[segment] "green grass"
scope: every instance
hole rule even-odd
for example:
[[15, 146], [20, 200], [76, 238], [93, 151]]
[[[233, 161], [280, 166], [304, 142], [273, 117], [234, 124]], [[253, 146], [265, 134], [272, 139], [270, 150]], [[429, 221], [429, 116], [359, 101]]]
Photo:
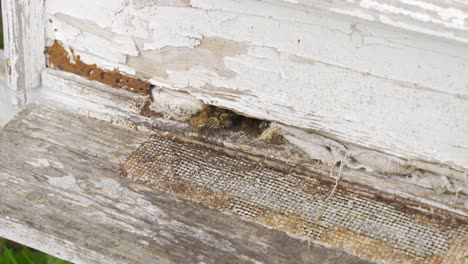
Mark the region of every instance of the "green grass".
[[19, 245], [8, 241], [0, 237], [0, 264], [66, 264], [71, 263], [46, 254], [42, 252], [31, 249], [23, 245]]

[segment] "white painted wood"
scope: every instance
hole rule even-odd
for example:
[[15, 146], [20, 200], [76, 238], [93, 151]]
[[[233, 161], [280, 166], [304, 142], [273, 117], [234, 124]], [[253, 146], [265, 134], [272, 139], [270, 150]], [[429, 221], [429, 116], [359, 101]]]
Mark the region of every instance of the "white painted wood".
[[432, 36], [468, 43], [468, 2], [463, 0], [350, 0], [348, 1], [338, 0], [266, 0], [273, 2], [279, 1], [293, 5], [298, 5], [302, 8], [316, 8], [371, 21], [376, 21], [391, 26]]
[[[96, 63], [102, 67], [115, 68], [150, 79], [153, 84], [169, 88], [187, 91], [204, 102], [232, 109], [244, 114], [316, 131], [346, 141], [406, 158], [446, 164], [464, 170], [468, 169], [468, 79], [468, 47], [462, 41], [444, 40], [433, 34], [425, 35], [327, 11], [304, 2], [309, 8], [272, 1], [228, 0], [192, 0], [189, 7], [178, 1], [141, 1], [137, 3], [117, 0], [102, 2], [82, 0], [76, 6], [57, 0], [46, 0], [46, 12], [53, 23], [48, 23], [47, 38], [59, 40], [75, 49], [85, 62]], [[450, 22], [443, 27], [453, 28], [457, 17], [454, 11], [447, 15]], [[428, 8], [417, 5], [419, 12], [431, 12]], [[459, 10], [465, 5], [454, 2], [453, 8]], [[335, 1], [331, 6], [343, 6]], [[436, 22], [427, 22], [429, 28]], [[110, 47], [102, 53], [102, 47]]]
[[11, 1], [2, 0], [2, 10], [6, 66], [7, 86], [15, 93], [10, 103], [18, 107], [20, 107], [26, 103], [28, 91], [40, 85], [40, 72], [45, 67], [44, 44], [45, 46], [44, 38], [44, 0], [30, 1], [25, 0]]

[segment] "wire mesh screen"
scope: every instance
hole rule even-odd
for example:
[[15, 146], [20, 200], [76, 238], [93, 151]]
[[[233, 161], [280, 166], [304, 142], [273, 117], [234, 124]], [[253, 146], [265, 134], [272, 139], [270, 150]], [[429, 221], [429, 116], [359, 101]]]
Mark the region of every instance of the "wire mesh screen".
[[434, 263], [466, 263], [468, 255], [468, 234], [466, 221], [444, 217], [427, 215], [415, 210], [409, 210], [397, 202], [376, 200], [372, 194], [357, 190], [339, 187], [333, 191], [333, 184], [325, 183], [316, 178], [280, 171], [263, 166], [259, 163], [240, 157], [232, 157], [220, 152], [198, 145], [171, 140], [159, 135], [154, 135], [131, 154], [121, 167], [125, 175], [134, 180], [178, 195], [268, 226], [285, 231], [292, 235], [337, 248], [377, 262]]

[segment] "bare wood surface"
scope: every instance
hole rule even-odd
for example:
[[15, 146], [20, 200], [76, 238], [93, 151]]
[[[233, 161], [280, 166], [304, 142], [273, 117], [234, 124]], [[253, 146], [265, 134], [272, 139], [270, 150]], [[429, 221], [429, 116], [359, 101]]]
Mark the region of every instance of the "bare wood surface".
[[0, 235], [76, 263], [322, 263], [363, 263], [361, 259], [296, 239], [284, 233], [266, 228], [231, 215], [226, 215], [198, 204], [186, 201], [164, 192], [149, 189], [118, 176], [119, 163], [140, 143], [147, 139], [148, 134], [50, 108], [30, 106], [0, 132]]

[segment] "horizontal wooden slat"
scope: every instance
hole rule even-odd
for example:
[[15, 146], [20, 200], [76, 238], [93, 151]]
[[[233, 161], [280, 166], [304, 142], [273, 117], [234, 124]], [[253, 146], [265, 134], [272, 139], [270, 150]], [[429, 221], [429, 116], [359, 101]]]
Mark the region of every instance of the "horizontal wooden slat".
[[[148, 117], [140, 114], [140, 109], [149, 98], [145, 96], [118, 89], [111, 88], [100, 83], [75, 76], [69, 73], [46, 68], [42, 75], [44, 86], [34, 92], [31, 98], [33, 102], [51, 105], [84, 115], [115, 124], [123, 124], [134, 129], [145, 130], [152, 128], [163, 131], [168, 131], [195, 141], [208, 143], [212, 146], [225, 147], [243, 153], [249, 153], [258, 157], [266, 157], [295, 167], [299, 166], [323, 175], [330, 176], [331, 167], [326, 164], [321, 164], [304, 152], [304, 145], [308, 144], [305, 138], [298, 144], [285, 143], [279, 145], [260, 140], [254, 135], [248, 135], [242, 131], [220, 130], [215, 133], [206, 133], [185, 122], [178, 122], [156, 116]], [[342, 179], [352, 183], [390, 194], [409, 200], [416, 201], [449, 211], [466, 216], [468, 207], [463, 191], [441, 193], [445, 179], [434, 181], [433, 177], [440, 177], [440, 175], [431, 175], [425, 176], [418, 173], [404, 177], [400, 175], [383, 175], [378, 173], [353, 169], [343, 167], [341, 175]], [[450, 182], [463, 182], [463, 176], [440, 166], [438, 174], [445, 175]], [[424, 170], [431, 170], [431, 164], [418, 164]], [[319, 149], [324, 147], [317, 145], [310, 148]], [[388, 160], [392, 160], [392, 156], [387, 156]], [[438, 168], [432, 168], [435, 173]], [[421, 182], [414, 181], [415, 177]], [[373, 157], [370, 155], [365, 159]]]
[[337, 263], [366, 263], [361, 260], [341, 252], [328, 249], [289, 236], [284, 233], [266, 228], [232, 215], [226, 215], [196, 203], [181, 199], [167, 193], [141, 186], [119, 176], [119, 165], [137, 145], [147, 139], [148, 134], [85, 117], [67, 113], [57, 109], [38, 106], [30, 106], [0, 132], [0, 226], [0, 235], [76, 263]]

